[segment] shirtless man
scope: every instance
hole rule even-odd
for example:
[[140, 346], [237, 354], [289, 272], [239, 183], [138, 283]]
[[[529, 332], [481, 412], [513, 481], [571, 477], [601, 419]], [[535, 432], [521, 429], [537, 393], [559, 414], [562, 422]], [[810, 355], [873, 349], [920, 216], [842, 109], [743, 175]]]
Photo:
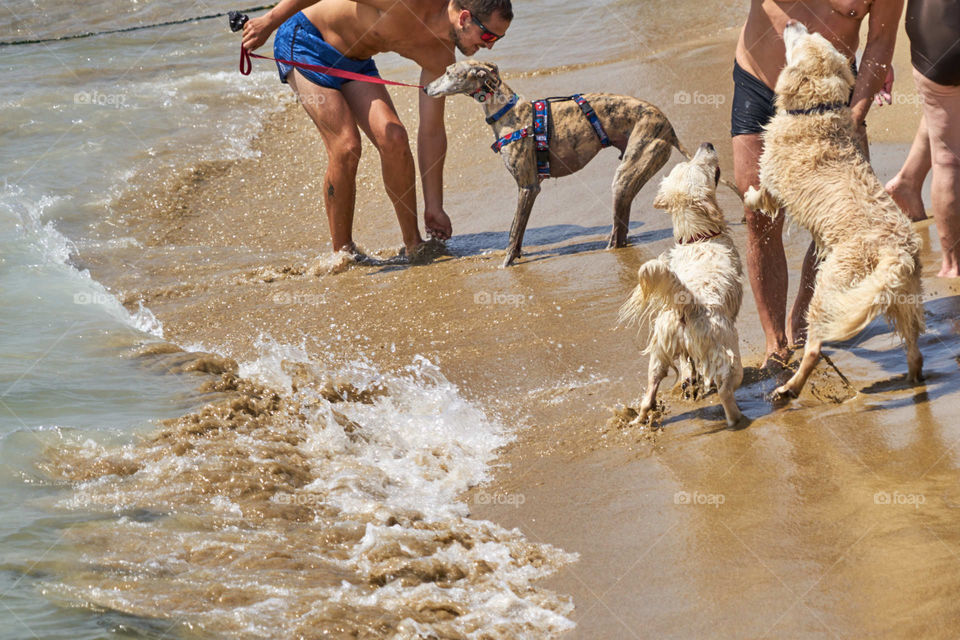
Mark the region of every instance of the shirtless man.
[[[865, 119], [874, 97], [884, 84], [892, 57], [904, 0], [818, 0], [796, 1], [751, 0], [751, 8], [737, 45], [734, 78], [735, 89], [731, 130], [736, 184], [742, 192], [758, 184], [759, 158], [763, 149], [761, 134], [763, 127], [775, 113], [773, 88], [785, 63], [785, 50], [781, 34], [789, 19], [800, 21], [812, 32], [818, 32], [852, 60], [858, 47], [861, 22], [869, 18], [867, 40], [851, 101], [853, 117], [866, 152]], [[757, 211], [746, 210], [748, 274], [766, 339], [766, 365], [787, 360], [789, 344], [799, 344], [806, 336], [805, 314], [813, 291], [815, 271], [815, 252], [812, 244], [804, 260], [799, 291], [791, 312], [789, 324], [785, 329], [788, 274], [782, 239], [783, 215], [773, 220]]]
[[[372, 55], [392, 50], [421, 66], [420, 84], [424, 85], [443, 74], [447, 66], [455, 61], [455, 50], [471, 56], [481, 47], [489, 49], [506, 31], [512, 19], [511, 0], [284, 0], [262, 17], [251, 19], [244, 25], [243, 46], [249, 51], [259, 48], [275, 29], [274, 58], [333, 67], [378, 77]], [[356, 81], [350, 81], [277, 63], [281, 81], [289, 83], [321, 134], [328, 154], [324, 199], [334, 251], [356, 252], [352, 234], [356, 189], [355, 181], [361, 150], [358, 126], [375, 145], [380, 156], [384, 184], [395, 209], [407, 254], [411, 256], [423, 241], [418, 227], [414, 164], [407, 133], [384, 86]], [[446, 147], [443, 99], [419, 94], [418, 157], [425, 202], [424, 219], [427, 233], [444, 240], [450, 237], [453, 227], [443, 207], [442, 176]]]

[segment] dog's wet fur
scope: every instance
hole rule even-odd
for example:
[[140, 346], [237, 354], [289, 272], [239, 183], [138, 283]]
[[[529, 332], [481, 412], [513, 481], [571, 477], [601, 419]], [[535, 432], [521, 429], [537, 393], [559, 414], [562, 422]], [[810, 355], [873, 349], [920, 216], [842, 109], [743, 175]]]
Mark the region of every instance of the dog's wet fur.
[[[621, 161], [613, 181], [613, 228], [608, 241], [608, 248], [626, 247], [631, 204], [643, 185], [664, 166], [674, 147], [689, 158], [690, 154], [684, 150], [666, 116], [654, 105], [634, 97], [599, 93], [584, 93], [584, 97], [594, 109], [612, 145], [621, 152]], [[551, 134], [549, 154], [551, 177], [563, 177], [580, 170], [603, 148], [597, 135], [578, 105], [572, 101], [562, 101], [551, 104]], [[501, 154], [519, 189], [519, 198], [503, 266], [509, 266], [520, 256], [523, 237], [533, 205], [540, 189], [535, 156], [535, 141], [531, 136], [502, 147]], [[494, 63], [465, 60], [449, 66], [444, 75], [427, 85], [424, 92], [433, 97], [460, 94], [470, 95], [485, 88], [493, 95], [483, 103], [486, 116], [491, 116], [507, 104], [514, 93], [500, 78], [498, 67]], [[492, 127], [498, 138], [533, 124], [533, 107], [529, 102], [521, 100]]]
[[636, 322], [649, 326], [649, 344], [645, 352], [650, 355], [648, 385], [636, 421], [645, 422], [655, 406], [658, 387], [672, 367], [686, 381], [694, 381], [705, 390], [715, 385], [729, 426], [735, 426], [743, 417], [734, 399], [734, 392], [741, 382], [743, 373], [735, 324], [742, 302], [742, 264], [723, 214], [717, 203], [716, 190], [720, 175], [717, 153], [710, 143], [703, 143], [691, 161], [676, 165], [661, 184], [653, 206], [670, 212], [677, 244], [669, 251], [641, 266], [638, 272], [639, 283], [620, 311], [620, 321], [628, 324]]
[[860, 332], [878, 315], [884, 314], [906, 345], [909, 382], [920, 382], [923, 362], [917, 339], [924, 330], [921, 281], [920, 240], [907, 218], [888, 195], [859, 148], [849, 107], [802, 113], [822, 105], [845, 105], [855, 82], [847, 59], [821, 35], [809, 33], [802, 23], [790, 23], [783, 32], [788, 62], [776, 84], [777, 113], [765, 129], [759, 189], [751, 187], [745, 195], [745, 205], [775, 217], [783, 207], [792, 220], [811, 232], [819, 252], [820, 264], [807, 316], [808, 335], [803, 358], [796, 374], [774, 392], [774, 401], [797, 397], [819, 360], [823, 341], [846, 341]]

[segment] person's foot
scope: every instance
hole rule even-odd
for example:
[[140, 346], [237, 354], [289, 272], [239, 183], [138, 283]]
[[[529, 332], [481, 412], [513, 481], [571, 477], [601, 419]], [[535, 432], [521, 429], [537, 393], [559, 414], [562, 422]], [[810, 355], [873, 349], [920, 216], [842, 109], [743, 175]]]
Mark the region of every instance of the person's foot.
[[937, 277], [946, 278], [955, 278], [960, 277], [960, 265], [956, 263], [950, 265], [944, 263], [940, 271], [937, 275]]
[[920, 190], [902, 180], [898, 174], [885, 185], [885, 190], [893, 199], [907, 217], [914, 222], [925, 220], [927, 217], [922, 199]]
[[767, 354], [766, 359], [761, 369], [771, 375], [776, 375], [787, 370], [792, 353], [792, 349], [785, 347], [773, 352]]

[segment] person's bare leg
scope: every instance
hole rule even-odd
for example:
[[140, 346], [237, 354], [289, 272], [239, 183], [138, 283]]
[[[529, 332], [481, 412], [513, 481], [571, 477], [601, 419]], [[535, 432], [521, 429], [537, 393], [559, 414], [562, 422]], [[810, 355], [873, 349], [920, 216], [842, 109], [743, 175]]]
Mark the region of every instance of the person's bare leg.
[[418, 226], [417, 211], [417, 198], [415, 182], [415, 166], [406, 130], [399, 118], [389, 95], [383, 86], [353, 81], [343, 84], [342, 91], [360, 127], [377, 148], [380, 156], [384, 185], [394, 207], [408, 255], [412, 255], [413, 250], [423, 242]]
[[921, 195], [923, 183], [931, 169], [931, 151], [929, 137], [925, 117], [921, 117], [918, 129], [903, 167], [885, 186], [886, 190], [909, 219], [913, 221], [925, 220], [927, 217]]
[[923, 98], [923, 107], [930, 140], [932, 167], [931, 202], [942, 251], [942, 264], [938, 277], [960, 277], [960, 87], [945, 86], [932, 82], [914, 69], [914, 79]]
[[356, 177], [362, 146], [356, 122], [344, 97], [339, 91], [314, 84], [294, 70], [287, 77], [288, 83], [297, 95], [300, 102], [316, 125], [324, 142], [328, 157], [327, 168], [324, 181], [324, 202], [334, 251], [353, 249], [352, 227], [356, 197]]
[[[771, 355], [775, 355], [784, 361], [787, 354], [787, 340], [785, 331], [786, 301], [788, 282], [787, 264], [782, 239], [784, 217], [782, 213], [774, 220], [761, 212], [745, 209], [747, 225], [747, 242], [746, 259], [750, 284], [757, 306], [760, 322], [766, 338], [765, 352], [768, 362]], [[763, 147], [762, 140], [759, 134], [746, 134], [732, 137], [735, 182], [743, 194], [751, 186], [759, 186], [759, 160]]]
[[810, 301], [813, 295], [816, 276], [819, 264], [817, 259], [816, 244], [811, 242], [803, 262], [798, 292], [792, 308], [787, 328], [787, 334], [790, 340], [791, 346], [801, 345], [805, 342], [807, 334], [807, 321], [806, 316]]

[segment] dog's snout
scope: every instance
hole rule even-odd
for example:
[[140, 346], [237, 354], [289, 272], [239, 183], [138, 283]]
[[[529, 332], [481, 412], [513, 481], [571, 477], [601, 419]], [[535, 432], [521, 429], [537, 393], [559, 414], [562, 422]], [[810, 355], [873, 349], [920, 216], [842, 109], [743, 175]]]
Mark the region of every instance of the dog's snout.
[[700, 149], [707, 151], [715, 151], [715, 149], [711, 142], [705, 142], [700, 145]]
[[793, 27], [797, 25], [798, 23], [797, 21], [793, 19], [789, 19], [786, 23], [785, 27]]

